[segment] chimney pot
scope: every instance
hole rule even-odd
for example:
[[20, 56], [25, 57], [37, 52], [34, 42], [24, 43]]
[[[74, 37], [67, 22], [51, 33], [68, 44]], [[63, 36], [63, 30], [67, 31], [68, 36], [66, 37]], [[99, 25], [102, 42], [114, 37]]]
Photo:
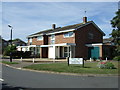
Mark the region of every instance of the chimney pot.
[[52, 28], [55, 29], [56, 27], [56, 25], [54, 24], [52, 24]]
[[83, 22], [84, 24], [87, 23], [87, 17], [83, 17]]

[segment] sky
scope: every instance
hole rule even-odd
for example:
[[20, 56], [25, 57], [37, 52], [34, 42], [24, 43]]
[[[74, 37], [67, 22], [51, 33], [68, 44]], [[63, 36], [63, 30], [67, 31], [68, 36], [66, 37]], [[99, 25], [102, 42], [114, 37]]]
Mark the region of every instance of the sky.
[[[94, 21], [101, 29], [106, 35], [104, 38], [110, 37], [109, 35], [111, 32], [113, 28], [111, 26], [110, 21], [115, 15], [115, 13], [118, 9], [118, 2], [2, 2], [2, 11], [0, 8], [0, 18], [2, 14], [2, 22], [0, 20], [0, 23], [2, 23], [2, 28], [0, 28], [0, 33], [5, 40], [9, 40], [10, 38], [10, 29], [8, 26], [9, 23], [13, 28], [13, 39], [18, 38], [22, 39], [23, 41], [27, 42], [27, 36], [37, 32], [52, 28], [52, 24], [56, 24], [57, 27], [61, 27], [74, 24], [81, 23], [82, 23], [83, 17], [87, 15], [88, 21]], [[85, 15], [85, 11], [87, 11], [86, 13]], [[1, 3], [0, 5], [1, 7]]]

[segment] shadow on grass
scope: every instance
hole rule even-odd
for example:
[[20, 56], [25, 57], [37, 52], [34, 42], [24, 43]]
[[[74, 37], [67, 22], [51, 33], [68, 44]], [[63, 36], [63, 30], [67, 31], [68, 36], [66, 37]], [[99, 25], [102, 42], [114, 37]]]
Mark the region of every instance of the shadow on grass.
[[71, 66], [74, 67], [85, 68], [91, 68], [93, 67], [83, 66], [85, 67], [81, 66]]

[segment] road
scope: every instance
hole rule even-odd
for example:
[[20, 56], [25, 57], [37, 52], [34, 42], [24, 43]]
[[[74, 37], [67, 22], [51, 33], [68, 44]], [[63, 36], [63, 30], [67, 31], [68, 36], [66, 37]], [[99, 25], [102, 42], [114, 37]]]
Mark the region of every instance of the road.
[[19, 88], [117, 88], [118, 86], [118, 77], [95, 77], [79, 76], [63, 75], [57, 74], [53, 74], [37, 72], [21, 70], [11, 68], [3, 65], [2, 68], [2, 75], [3, 75], [2, 79], [4, 80], [3, 83], [3, 88], [9, 87], [10, 88], [14, 87]]

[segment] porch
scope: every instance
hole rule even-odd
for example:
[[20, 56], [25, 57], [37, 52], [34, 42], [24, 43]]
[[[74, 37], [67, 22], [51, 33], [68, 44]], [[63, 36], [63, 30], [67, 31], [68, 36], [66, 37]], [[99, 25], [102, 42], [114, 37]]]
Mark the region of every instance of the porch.
[[48, 56], [47, 54], [46, 58], [50, 58], [54, 59], [61, 58], [71, 57], [75, 57], [75, 44], [73, 43], [61, 43], [63, 44], [59, 44], [47, 45], [42, 45], [39, 47], [44, 48], [48, 48]]

